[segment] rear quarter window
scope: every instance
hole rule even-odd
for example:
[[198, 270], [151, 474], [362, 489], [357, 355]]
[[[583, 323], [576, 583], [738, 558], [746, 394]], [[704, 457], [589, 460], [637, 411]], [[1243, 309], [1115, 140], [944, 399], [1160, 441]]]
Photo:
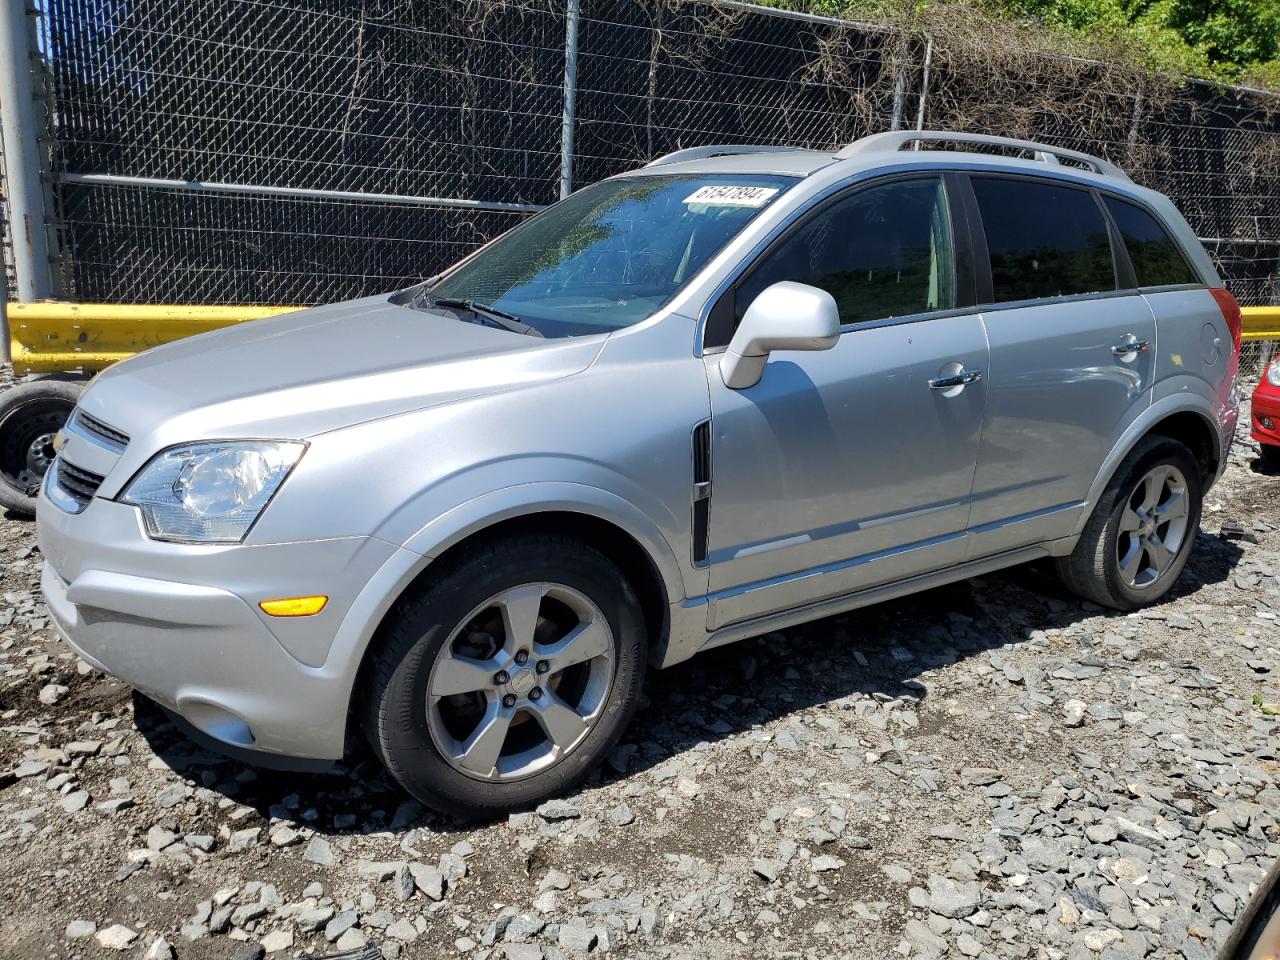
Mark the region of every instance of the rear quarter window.
[[1179, 247], [1157, 219], [1137, 205], [1114, 197], [1106, 196], [1104, 202], [1124, 242], [1134, 269], [1138, 286], [1143, 287], [1196, 283], [1200, 282]]
[[1107, 225], [1093, 194], [1088, 190], [1028, 180], [976, 177], [971, 180], [980, 212], [990, 260], [994, 302], [1011, 302], [1116, 290], [1115, 269]]

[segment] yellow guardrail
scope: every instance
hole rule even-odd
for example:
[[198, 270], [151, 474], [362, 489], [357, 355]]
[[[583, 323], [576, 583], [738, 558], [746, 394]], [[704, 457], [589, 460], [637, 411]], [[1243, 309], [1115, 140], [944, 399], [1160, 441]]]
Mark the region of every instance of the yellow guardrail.
[[153, 346], [238, 323], [293, 311], [299, 307], [95, 304], [49, 302], [11, 303], [6, 305], [12, 363], [17, 374], [58, 372], [81, 369], [91, 373]]
[[[16, 374], [47, 373], [81, 369], [92, 373], [147, 348], [230, 325], [289, 312], [300, 307], [94, 304], [38, 302], [6, 304], [11, 354]], [[1242, 308], [1245, 340], [1280, 340], [1280, 306]]]
[[1280, 306], [1269, 306], [1265, 307], [1242, 307], [1244, 340], [1280, 340]]

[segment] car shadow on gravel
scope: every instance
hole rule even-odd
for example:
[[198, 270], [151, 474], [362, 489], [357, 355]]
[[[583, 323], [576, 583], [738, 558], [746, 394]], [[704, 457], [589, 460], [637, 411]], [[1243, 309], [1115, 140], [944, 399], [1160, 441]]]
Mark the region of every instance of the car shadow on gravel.
[[1251, 460], [1249, 464], [1250, 471], [1255, 474], [1267, 477], [1280, 477], [1280, 462], [1275, 462], [1269, 461], [1258, 455]]
[[[731, 737], [815, 706], [862, 693], [882, 700], [906, 698], [916, 701], [921, 733], [931, 729], [926, 687], [919, 675], [1008, 644], [1022, 643], [1036, 631], [1062, 630], [1086, 618], [1108, 614], [1064, 592], [1047, 564], [1033, 564], [939, 588], [714, 649], [670, 669], [650, 673], [646, 701], [607, 763], [588, 780], [588, 788], [619, 784], [710, 742]], [[209, 751], [192, 741], [153, 702], [134, 694], [135, 722], [155, 754], [193, 787], [213, 790], [259, 814], [236, 820], [233, 829], [268, 825], [273, 818], [297, 821], [326, 836], [420, 829], [447, 834], [476, 827], [423, 809], [393, 782], [367, 748], [353, 739], [350, 756], [331, 773], [291, 773], [254, 768]], [[1192, 558], [1168, 599], [1175, 599], [1228, 579], [1243, 552], [1235, 543], [1200, 531]]]

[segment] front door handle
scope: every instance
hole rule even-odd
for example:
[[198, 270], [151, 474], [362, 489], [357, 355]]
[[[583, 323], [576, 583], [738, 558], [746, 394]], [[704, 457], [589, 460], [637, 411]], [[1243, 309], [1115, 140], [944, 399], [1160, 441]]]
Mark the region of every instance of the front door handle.
[[936, 390], [947, 390], [981, 381], [983, 376], [981, 370], [971, 370], [961, 369], [958, 373], [947, 376], [933, 378], [929, 380], [930, 388]]
[[1123, 358], [1132, 356], [1148, 350], [1151, 346], [1151, 340], [1141, 340], [1132, 334], [1128, 334], [1121, 342], [1112, 346], [1111, 351], [1114, 356]]

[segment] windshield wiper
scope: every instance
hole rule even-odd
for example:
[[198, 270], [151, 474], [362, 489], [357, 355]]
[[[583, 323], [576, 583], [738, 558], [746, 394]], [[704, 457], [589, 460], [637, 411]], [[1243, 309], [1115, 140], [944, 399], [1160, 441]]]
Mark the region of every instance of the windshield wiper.
[[530, 325], [521, 321], [514, 315], [471, 299], [447, 298], [427, 299], [425, 303], [430, 306], [440, 306], [456, 309], [464, 309], [488, 320], [507, 330], [536, 337], [544, 337], [543, 333]]

